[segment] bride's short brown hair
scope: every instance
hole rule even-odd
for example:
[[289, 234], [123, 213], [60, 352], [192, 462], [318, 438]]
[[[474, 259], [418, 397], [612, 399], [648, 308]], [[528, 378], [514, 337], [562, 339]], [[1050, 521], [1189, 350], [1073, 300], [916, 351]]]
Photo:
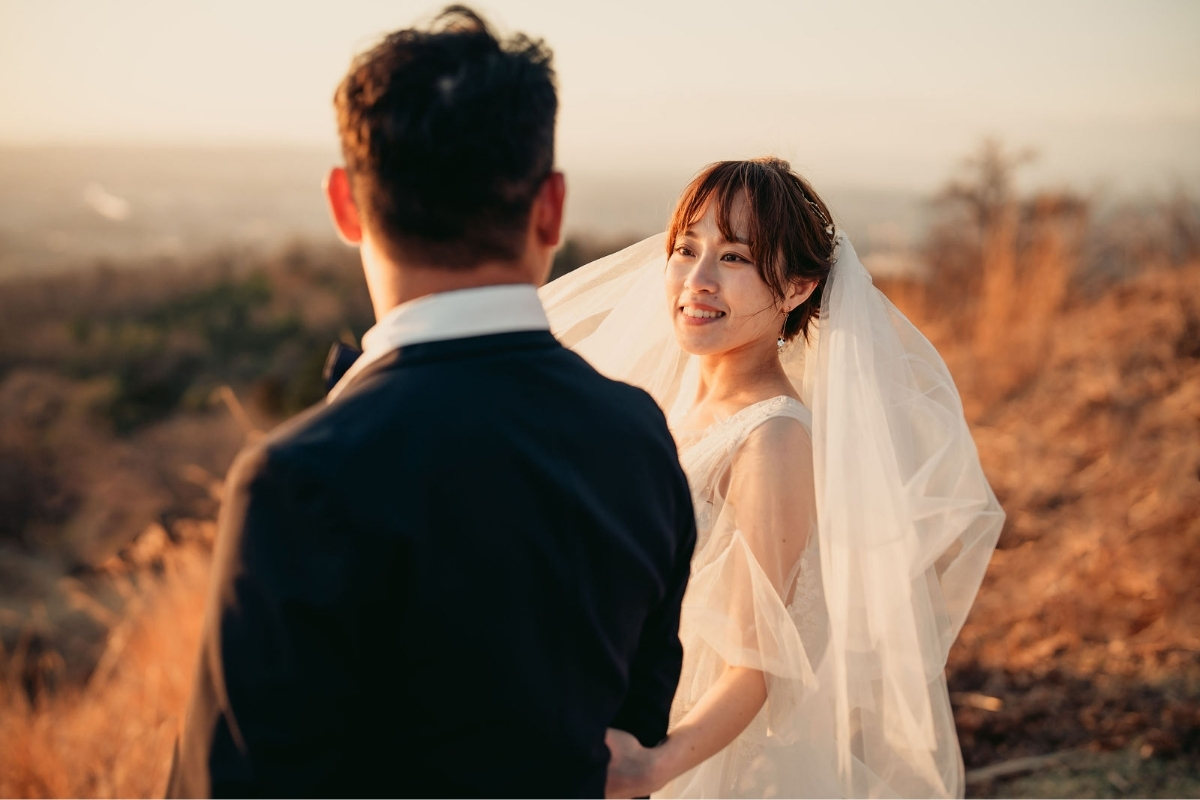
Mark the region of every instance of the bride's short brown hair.
[[789, 341], [799, 335], [807, 337], [810, 321], [818, 315], [825, 282], [832, 264], [834, 244], [831, 213], [825, 203], [802, 177], [793, 172], [788, 162], [777, 158], [768, 157], [750, 160], [717, 162], [706, 167], [684, 190], [676, 206], [667, 229], [667, 253], [672, 254], [678, 236], [701, 218], [711, 202], [715, 204], [717, 225], [722, 235], [732, 241], [735, 236], [730, 217], [737, 197], [745, 195], [749, 214], [749, 248], [760, 275], [776, 297], [782, 300], [789, 284], [814, 279], [818, 285], [809, 298], [788, 314], [781, 334]]

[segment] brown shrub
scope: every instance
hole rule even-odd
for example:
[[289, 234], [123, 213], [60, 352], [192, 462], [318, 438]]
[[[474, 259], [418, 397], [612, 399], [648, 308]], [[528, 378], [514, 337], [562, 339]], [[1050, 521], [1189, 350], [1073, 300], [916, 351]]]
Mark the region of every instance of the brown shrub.
[[123, 619], [112, 629], [104, 652], [90, 680], [83, 687], [66, 687], [54, 693], [36, 693], [33, 700], [16, 676], [22, 672], [22, 652], [0, 660], [5, 669], [0, 675], [0, 797], [139, 797], [162, 796], [172, 751], [188, 698], [200, 632], [209, 559], [203, 549], [190, 547], [178, 550], [166, 562], [162, 576], [152, 588], [134, 595]]

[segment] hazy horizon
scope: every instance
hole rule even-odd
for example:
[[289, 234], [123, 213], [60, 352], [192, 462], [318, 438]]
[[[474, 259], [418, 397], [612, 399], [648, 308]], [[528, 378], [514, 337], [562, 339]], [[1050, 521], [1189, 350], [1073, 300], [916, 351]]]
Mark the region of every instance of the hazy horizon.
[[[331, 147], [166, 147], [49, 145], [18, 147], [0, 145], [0, 278], [90, 267], [99, 261], [117, 264], [139, 264], [154, 260], [185, 261], [228, 247], [276, 248], [298, 238], [317, 242], [334, 240], [320, 185], [325, 171], [337, 158]], [[661, 231], [690, 172], [662, 172], [637, 176], [569, 173], [565, 235], [609, 241], [631, 240]], [[919, 192], [834, 185], [820, 188], [840, 224], [867, 253], [882, 235], [888, 245], [917, 243], [925, 226], [926, 196]]]

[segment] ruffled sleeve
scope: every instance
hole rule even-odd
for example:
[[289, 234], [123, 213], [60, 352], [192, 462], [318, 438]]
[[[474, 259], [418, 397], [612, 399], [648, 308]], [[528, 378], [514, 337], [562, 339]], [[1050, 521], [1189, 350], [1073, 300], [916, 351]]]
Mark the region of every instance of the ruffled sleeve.
[[767, 718], [773, 735], [785, 737], [797, 706], [798, 695], [815, 683], [810, 655], [788, 608], [803, 556], [815, 532], [815, 501], [813, 484], [811, 435], [803, 423], [793, 417], [774, 416], [746, 432], [738, 443], [723, 481], [724, 501], [720, 502], [709, 540], [698, 557], [684, 603], [685, 641], [702, 642], [706, 653], [693, 653], [696, 689], [709, 684], [726, 665], [746, 667], [764, 672], [768, 688]]

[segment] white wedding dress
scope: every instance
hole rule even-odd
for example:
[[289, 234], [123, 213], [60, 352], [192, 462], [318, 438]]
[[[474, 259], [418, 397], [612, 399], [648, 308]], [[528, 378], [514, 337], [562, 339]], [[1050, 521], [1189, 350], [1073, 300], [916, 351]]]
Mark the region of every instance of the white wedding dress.
[[699, 364], [675, 344], [663, 284], [665, 240], [661, 234], [543, 286], [541, 295], [555, 334], [603, 373], [647, 389], [668, 415], [693, 495], [698, 537], [680, 623], [685, 662], [671, 713], [672, 725], [687, 713], [730, 665], [762, 670], [767, 681], [768, 700], [751, 724], [723, 751], [663, 787], [655, 797], [932, 797], [964, 794], [963, 768], [944, 675], [945, 659], [977, 591], [1004, 518], [984, 476], [952, 380], [933, 347], [874, 287], [848, 241], [840, 234], [836, 262], [825, 287], [819, 325], [808, 341], [790, 345], [780, 357], [803, 403], [785, 395], [753, 404], [700, 431], [680, 428], [694, 396]]

